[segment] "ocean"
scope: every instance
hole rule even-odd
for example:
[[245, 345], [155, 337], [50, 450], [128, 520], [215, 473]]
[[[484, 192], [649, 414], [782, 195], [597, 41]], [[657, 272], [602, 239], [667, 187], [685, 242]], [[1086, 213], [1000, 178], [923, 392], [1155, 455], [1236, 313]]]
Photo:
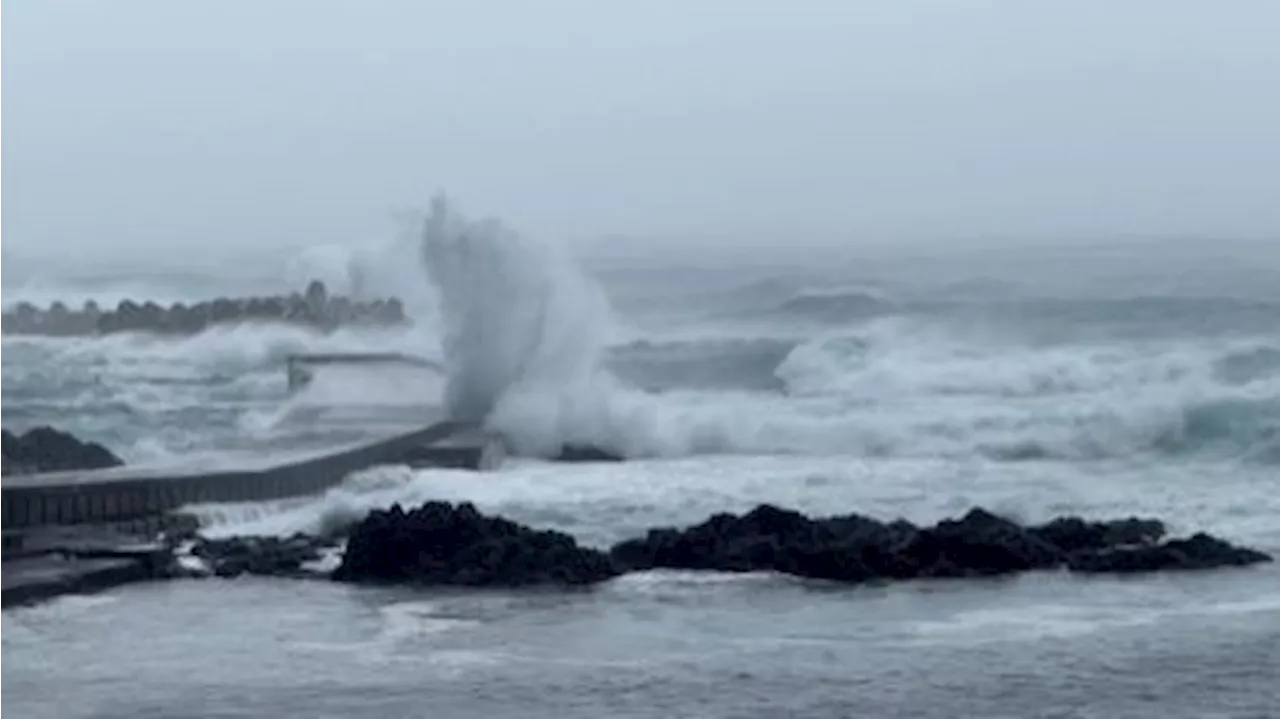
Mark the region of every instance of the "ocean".
[[[963, 243], [907, 248], [650, 251], [595, 259], [436, 207], [423, 237], [359, 251], [315, 247], [274, 268], [229, 261], [162, 273], [143, 268], [62, 275], [43, 271], [4, 277], [4, 301], [185, 300], [296, 289], [315, 276], [340, 293], [402, 296], [414, 327], [315, 334], [295, 327], [237, 326], [189, 337], [3, 338], [3, 422], [10, 430], [47, 423], [107, 445], [131, 463], [234, 462], [240, 455], [309, 450], [385, 434], [441, 415], [484, 417], [522, 453], [494, 473], [376, 467], [315, 498], [192, 508], [210, 535], [312, 532], [375, 507], [461, 499], [521, 522], [565, 531], [594, 546], [768, 501], [816, 515], [853, 512], [929, 523], [979, 505], [1026, 522], [1074, 512], [1092, 518], [1154, 514], [1179, 534], [1200, 530], [1280, 554], [1280, 247], [1209, 242], [1080, 242], [974, 250]], [[1280, 566], [1090, 579], [1049, 572], [981, 581], [927, 581], [848, 587], [775, 576], [658, 571], [629, 575], [593, 590], [477, 591], [350, 587], [317, 580], [192, 580], [132, 586], [3, 612], [3, 707], [13, 717], [789, 717], [1280, 717]], [[292, 352], [404, 351], [440, 359], [449, 370], [328, 368], [297, 395], [287, 389], [282, 360]], [[554, 464], [531, 458], [567, 440], [604, 445], [631, 458], [623, 464]]]

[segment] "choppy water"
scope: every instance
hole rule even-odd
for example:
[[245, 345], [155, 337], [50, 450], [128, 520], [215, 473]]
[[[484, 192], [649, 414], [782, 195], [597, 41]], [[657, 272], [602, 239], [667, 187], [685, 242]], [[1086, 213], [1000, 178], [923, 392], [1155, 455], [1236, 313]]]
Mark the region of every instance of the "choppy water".
[[[323, 496], [279, 503], [198, 507], [210, 533], [306, 531], [393, 502], [462, 498], [532, 525], [561, 528], [594, 545], [768, 500], [815, 513], [854, 511], [929, 522], [979, 504], [1029, 521], [1072, 511], [1096, 517], [1147, 513], [1169, 520], [1176, 531], [1206, 530], [1274, 552], [1280, 549], [1280, 272], [1274, 254], [1197, 256], [1047, 255], [1037, 273], [1008, 259], [943, 265], [926, 259], [853, 263], [809, 257], [785, 266], [663, 265], [595, 268], [613, 312], [572, 265], [510, 236], [472, 230], [486, 250], [461, 257], [442, 239], [428, 256], [470, 278], [432, 293], [412, 247], [347, 257], [312, 252], [254, 288], [317, 273], [340, 292], [357, 284], [404, 296], [420, 322], [410, 331], [318, 335], [282, 328], [240, 327], [183, 339], [3, 339], [4, 426], [50, 422], [107, 444], [133, 462], [324, 446], [413, 424], [452, 402], [488, 403], [494, 424], [527, 449], [570, 438], [607, 444], [638, 458], [621, 466], [556, 466], [520, 459], [494, 475], [381, 468], [354, 477]], [[477, 593], [377, 590], [277, 581], [192, 582], [136, 587], [4, 613], [4, 708], [22, 716], [1159, 716], [1274, 716], [1280, 703], [1280, 572], [1273, 566], [1199, 575], [1087, 580], [1049, 574], [997, 581], [840, 588], [775, 578], [656, 573], [626, 577], [592, 592]], [[449, 378], [409, 371], [330, 370], [299, 396], [287, 395], [282, 359], [292, 351], [407, 350], [441, 358], [452, 368]], [[70, 281], [5, 279], [5, 303], [57, 293], [146, 293], [146, 279], [122, 277]], [[247, 285], [221, 268], [155, 293], [226, 291]], [[478, 324], [505, 327], [501, 338], [468, 330]], [[443, 222], [436, 230], [452, 242], [460, 235]]]

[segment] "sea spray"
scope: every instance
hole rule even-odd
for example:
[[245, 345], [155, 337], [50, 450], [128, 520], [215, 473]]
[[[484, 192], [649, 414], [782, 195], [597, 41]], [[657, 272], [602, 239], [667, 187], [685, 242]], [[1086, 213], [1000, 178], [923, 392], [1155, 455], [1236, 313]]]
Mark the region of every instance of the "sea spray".
[[601, 401], [608, 380], [600, 374], [599, 358], [609, 320], [609, 307], [599, 287], [578, 269], [563, 248], [516, 233], [494, 220], [470, 221], [452, 209], [443, 197], [436, 197], [425, 225], [422, 240], [422, 260], [437, 295], [442, 349], [448, 377], [444, 402], [449, 415], [459, 420], [503, 424], [504, 413], [526, 414], [530, 397], [536, 397], [543, 417], [541, 433], [530, 426], [509, 427], [514, 442], [537, 445], [526, 449], [551, 450], [550, 444], [575, 438], [560, 435], [573, 430], [556, 416], [585, 404]]

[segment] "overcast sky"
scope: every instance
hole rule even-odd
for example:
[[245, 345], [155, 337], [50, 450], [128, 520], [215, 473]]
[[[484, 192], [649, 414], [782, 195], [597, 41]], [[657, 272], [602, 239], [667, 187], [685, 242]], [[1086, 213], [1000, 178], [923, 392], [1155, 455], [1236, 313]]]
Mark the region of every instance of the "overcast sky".
[[351, 243], [387, 234], [397, 211], [425, 207], [430, 192], [445, 188], [467, 211], [496, 215], [535, 232], [581, 238], [601, 235], [783, 238], [923, 238], [955, 242], [978, 236], [1241, 235], [1280, 239], [1280, 2], [1172, 0], [790, 2], [729, 0], [434, 2], [416, 1], [58, 2], [5, 2], [3, 14], [3, 239], [6, 253], [129, 252], [163, 246], [179, 252], [214, 243], [247, 247]]

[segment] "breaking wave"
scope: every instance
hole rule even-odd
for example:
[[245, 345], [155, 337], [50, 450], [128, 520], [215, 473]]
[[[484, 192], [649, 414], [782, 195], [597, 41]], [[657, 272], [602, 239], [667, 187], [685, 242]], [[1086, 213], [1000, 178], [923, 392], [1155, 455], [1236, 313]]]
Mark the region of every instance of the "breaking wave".
[[778, 315], [793, 317], [827, 323], [840, 323], [873, 317], [888, 313], [894, 307], [887, 300], [868, 292], [853, 290], [831, 290], [825, 289], [804, 291], [796, 294], [779, 304], [773, 312]]
[[508, 437], [517, 451], [546, 455], [565, 443], [590, 443], [633, 456], [774, 452], [950, 457], [981, 456], [1003, 460], [1108, 458], [1150, 453], [1218, 452], [1270, 462], [1280, 433], [1280, 383], [1274, 378], [1276, 348], [1178, 339], [1163, 342], [1021, 344], [947, 325], [946, 316], [884, 315], [888, 301], [850, 289], [800, 292], [777, 309], [823, 321], [865, 320], [857, 329], [798, 342], [785, 336], [667, 341], [641, 340], [606, 348], [612, 329], [611, 312], [602, 292], [561, 247], [528, 239], [493, 221], [470, 222], [438, 199], [421, 240], [427, 273], [437, 293], [447, 368], [446, 404], [452, 416], [484, 422]]
[[[820, 290], [797, 278], [720, 277], [720, 288], [696, 287], [706, 304], [672, 312], [669, 297], [659, 298], [661, 320], [617, 325], [606, 295], [564, 247], [517, 233], [493, 220], [472, 221], [440, 199], [413, 234], [365, 251], [325, 247], [308, 250], [285, 269], [290, 279], [322, 275], [337, 291], [406, 297], [415, 321], [412, 329], [315, 334], [301, 328], [251, 325], [212, 329], [194, 337], [4, 338], [5, 422], [21, 425], [75, 418], [68, 428], [119, 450], [130, 462], [233, 446], [261, 448], [352, 439], [423, 421], [419, 410], [443, 404], [453, 417], [481, 421], [506, 436], [518, 453], [545, 456], [567, 443], [592, 444], [634, 457], [727, 453], [969, 458], [1020, 461], [1209, 455], [1280, 464], [1280, 354], [1274, 316], [1248, 304], [1157, 297], [1137, 300], [923, 302], [899, 286], [843, 286]], [[340, 376], [324, 369], [312, 387], [294, 397], [287, 390], [282, 363], [293, 352], [371, 351], [375, 349], [441, 358], [445, 377], [391, 376], [390, 370]], [[1180, 327], [1178, 332], [1129, 332], [1141, 323]], [[1106, 332], [1074, 332], [1071, 322], [1106, 326]], [[721, 322], [731, 305], [751, 322]]]

